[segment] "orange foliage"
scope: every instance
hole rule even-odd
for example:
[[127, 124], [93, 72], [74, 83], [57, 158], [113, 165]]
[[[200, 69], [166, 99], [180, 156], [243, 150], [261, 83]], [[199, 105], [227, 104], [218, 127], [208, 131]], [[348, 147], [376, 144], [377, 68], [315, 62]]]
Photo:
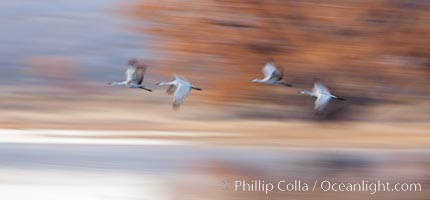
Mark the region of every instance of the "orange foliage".
[[[258, 92], [277, 89], [253, 85], [250, 80], [261, 76], [261, 68], [270, 57], [286, 71], [286, 78], [309, 88], [313, 78], [318, 77], [337, 83], [349, 82], [347, 86], [340, 84], [332, 84], [341, 89], [354, 85], [359, 88], [373, 88], [378, 84], [391, 84], [401, 83], [406, 80], [410, 83], [405, 89], [423, 89], [428, 83], [428, 71], [430, 52], [429, 4], [424, 1], [402, 0], [368, 0], [294, 1], [272, 0], [263, 1], [205, 0], [180, 1], [176, 0], [145, 0], [133, 6], [128, 14], [147, 22], [138, 29], [144, 34], [153, 36], [154, 40], [144, 47], [164, 53], [158, 59], [157, 65], [160, 73], [176, 73], [185, 76], [210, 91], [207, 96], [212, 99], [240, 98]], [[403, 62], [392, 62], [397, 59]], [[381, 77], [386, 81], [381, 83]]]

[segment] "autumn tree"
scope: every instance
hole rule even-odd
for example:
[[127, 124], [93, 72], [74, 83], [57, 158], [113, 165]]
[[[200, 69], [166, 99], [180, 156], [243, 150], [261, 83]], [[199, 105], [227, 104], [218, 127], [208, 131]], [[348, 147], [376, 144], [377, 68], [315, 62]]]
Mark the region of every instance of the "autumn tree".
[[[239, 1], [235, 0], [144, 0], [132, 6], [132, 11], [126, 13], [145, 22], [137, 30], [151, 37], [151, 42], [144, 44], [144, 48], [152, 49], [158, 55], [155, 59], [158, 71], [164, 73], [175, 73], [187, 76], [204, 87], [209, 88], [208, 92], [210, 99], [229, 98], [239, 99], [265, 90], [263, 95], [254, 95], [255, 98], [270, 98], [270, 93], [276, 93], [281, 89], [274, 87], [258, 87], [249, 82], [254, 78], [261, 76], [261, 68], [269, 58], [273, 58], [278, 65], [282, 67], [287, 75], [296, 85], [309, 87], [315, 77], [338, 83], [347, 82], [356, 89], [377, 89], [377, 84], [382, 84], [381, 79], [394, 83], [407, 79], [418, 89], [427, 83], [430, 48], [429, 4], [424, 1], [402, 0], [337, 0], [321, 1], [311, 0], [305, 1], [271, 0], [264, 1], [252, 0]], [[332, 86], [342, 88], [339, 83]], [[412, 69], [406, 66], [418, 66]]]

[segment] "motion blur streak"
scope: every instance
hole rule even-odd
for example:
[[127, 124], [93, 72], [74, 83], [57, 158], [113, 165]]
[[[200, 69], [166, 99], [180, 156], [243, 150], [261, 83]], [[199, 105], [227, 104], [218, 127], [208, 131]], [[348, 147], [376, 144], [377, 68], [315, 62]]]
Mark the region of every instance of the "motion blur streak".
[[[421, 159], [429, 156], [427, 151], [415, 151], [403, 152], [394, 150], [377, 152], [370, 150], [344, 150], [341, 154], [336, 151], [325, 150], [319, 151], [269, 149], [252, 147], [216, 147], [194, 146], [185, 147], [175, 146], [148, 146], [102, 145], [98, 146], [86, 145], [24, 144], [1, 144], [0, 149], [0, 173], [2, 180], [0, 187], [0, 196], [15, 200], [34, 199], [119, 199], [188, 199], [192, 196], [198, 198], [212, 197], [218, 199], [258, 199], [267, 195], [263, 192], [235, 192], [233, 188], [224, 188], [222, 184], [240, 180], [264, 180], [269, 183], [281, 180], [300, 180], [310, 182], [316, 179], [334, 182], [365, 180], [369, 182], [380, 180], [395, 182], [409, 182], [413, 180], [428, 185], [428, 181], [422, 177], [428, 177], [428, 162]], [[272, 192], [269, 197], [274, 200], [294, 196], [300, 199], [327, 199], [347, 197], [354, 199], [371, 197], [367, 192], [347, 193], [323, 192], [316, 189], [316, 193], [300, 192]], [[402, 198], [419, 199], [428, 196], [428, 192], [424, 188], [422, 192], [414, 193], [406, 192], [388, 193], [381, 192], [371, 198], [380, 199]]]
[[[218, 199], [348, 199], [352, 200], [375, 199], [396, 199], [428, 200], [430, 183], [430, 124], [430, 78], [430, 2], [425, 0], [306, 0], [300, 1], [278, 0], [135, 0], [131, 1], [109, 0], [49, 0], [27, 1], [1, 0], [0, 5], [0, 19], [3, 26], [0, 37], [0, 198], [10, 200], [64, 200], [133, 199], [143, 200]], [[271, 193], [233, 192], [228, 185], [236, 180], [263, 180], [270, 182], [299, 179], [308, 182], [327, 180], [332, 182], [385, 181], [396, 183], [421, 183], [423, 192], [361, 193], [314, 192]], [[174, 113], [171, 108], [172, 97], [165, 94], [165, 89], [155, 83], [168, 80], [173, 74], [186, 77], [203, 91], [191, 93], [180, 110]], [[127, 60], [137, 58], [148, 66], [143, 83], [153, 93], [121, 87], [110, 87], [107, 82], [123, 79]], [[347, 99], [329, 103], [326, 112], [320, 115], [313, 114], [313, 98], [298, 94], [298, 90], [311, 90], [315, 79], [321, 80], [334, 95]], [[258, 84], [250, 82], [261, 75], [261, 68], [271, 58], [285, 75], [285, 81], [294, 87]]]
[[417, 0], [382, 0], [286, 1], [279, 0], [257, 1], [210, 0], [194, 1], [158, 0], [147, 0], [138, 2], [128, 15], [146, 21], [145, 25], [140, 27], [142, 34], [155, 36], [152, 42], [144, 43], [144, 48], [157, 50], [167, 55], [159, 59], [159, 68], [164, 72], [179, 71], [200, 77], [200, 81], [213, 87], [215, 95], [208, 97], [212, 100], [219, 98], [233, 98], [269, 101], [276, 94], [280, 95], [283, 90], [269, 89], [264, 94], [259, 87], [251, 87], [248, 80], [260, 73], [260, 67], [271, 57], [284, 68], [287, 76], [301, 87], [309, 87], [314, 78], [321, 78], [329, 84], [355, 98], [363, 100], [378, 95], [429, 95], [428, 83], [430, 48], [428, 18], [429, 2]]

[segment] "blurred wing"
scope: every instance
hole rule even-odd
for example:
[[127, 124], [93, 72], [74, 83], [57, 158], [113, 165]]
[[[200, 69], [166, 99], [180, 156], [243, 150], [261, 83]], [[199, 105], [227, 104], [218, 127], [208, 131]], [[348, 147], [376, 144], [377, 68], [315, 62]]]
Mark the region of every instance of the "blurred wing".
[[189, 84], [189, 82], [186, 78], [177, 76], [175, 74], [175, 79], [180, 82], [184, 82]]
[[263, 69], [263, 73], [266, 79], [268, 79], [281, 80], [283, 76], [282, 72], [278, 69], [276, 67], [273, 63], [267, 63]]
[[272, 75], [271, 79], [278, 80], [282, 80], [283, 78], [283, 73], [277, 69], [277, 70], [272, 73]]
[[174, 105], [178, 105], [182, 104], [187, 96], [190, 92], [191, 91], [191, 87], [190, 86], [183, 83], [179, 83], [176, 89], [174, 99]]
[[166, 92], [168, 95], [172, 95], [176, 90], [177, 86], [176, 88], [176, 85], [170, 85], [167, 90]]
[[316, 93], [320, 93], [327, 94], [329, 95], [330, 93], [329, 89], [321, 82], [320, 81], [316, 81], [314, 84], [313, 92]]
[[266, 63], [266, 65], [264, 66], [262, 71], [265, 77], [266, 78], [267, 78], [271, 77], [273, 73], [277, 70], [275, 66], [271, 63]]
[[135, 82], [135, 83], [140, 85], [141, 84], [142, 84], [146, 70], [146, 66], [142, 64], [143, 65], [137, 65], [139, 66], [135, 67], [135, 71], [133, 77], [133, 82]]
[[135, 73], [136, 69], [133, 67], [128, 67], [126, 71], [126, 80], [128, 83], [132, 81], [133, 79], [133, 77]]
[[331, 98], [329, 95], [321, 94], [319, 94], [315, 102], [315, 109], [317, 113], [323, 113], [326, 108]]

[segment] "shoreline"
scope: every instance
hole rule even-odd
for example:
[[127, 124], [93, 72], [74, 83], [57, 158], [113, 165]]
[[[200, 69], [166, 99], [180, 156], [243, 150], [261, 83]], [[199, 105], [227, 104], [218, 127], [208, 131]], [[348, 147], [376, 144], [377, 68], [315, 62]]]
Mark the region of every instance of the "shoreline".
[[15, 129], [7, 128], [0, 129], [0, 143], [37, 143], [60, 144], [107, 144], [130, 145], [188, 145], [253, 147], [291, 149], [378, 149], [426, 150], [430, 149], [430, 136], [428, 132], [430, 125], [424, 123], [410, 124], [351, 123], [335, 124], [291, 123], [261, 122], [250, 127], [245, 125], [251, 122], [232, 122], [228, 123], [203, 126], [194, 124], [189, 124], [180, 129], [172, 130], [172, 126], [150, 129], [135, 130], [91, 129], [66, 129], [26, 128]]

